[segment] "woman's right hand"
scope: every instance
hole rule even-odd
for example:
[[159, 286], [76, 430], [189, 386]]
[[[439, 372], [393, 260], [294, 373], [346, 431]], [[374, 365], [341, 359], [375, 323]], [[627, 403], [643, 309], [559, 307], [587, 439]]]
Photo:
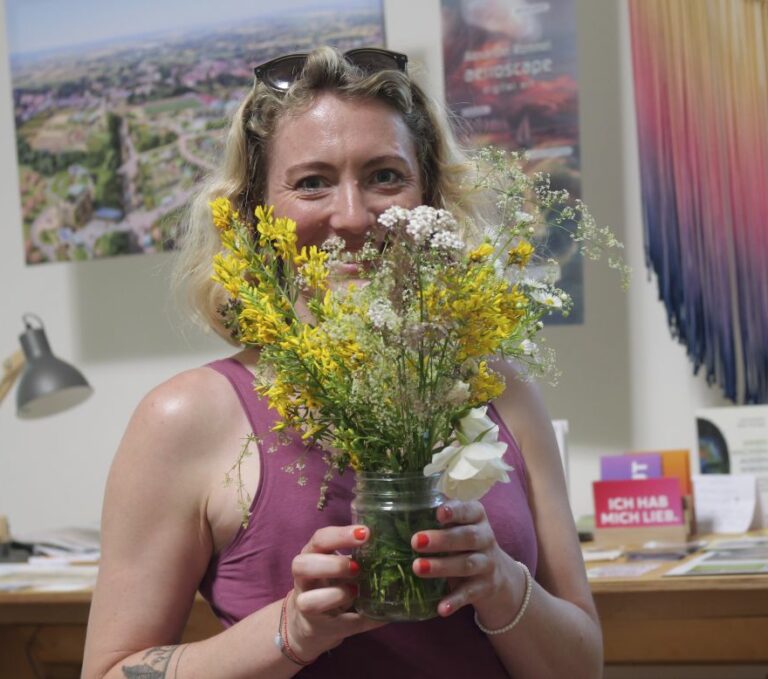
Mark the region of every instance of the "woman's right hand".
[[288, 636], [287, 642], [298, 657], [307, 661], [315, 660], [320, 654], [337, 646], [347, 637], [380, 627], [387, 623], [370, 619], [351, 610], [352, 603], [357, 593], [357, 576], [360, 567], [355, 561], [340, 552], [351, 551], [365, 543], [371, 534], [366, 527], [358, 525], [344, 526], [332, 526], [318, 529], [307, 544], [292, 561], [292, 573], [294, 580], [294, 589], [289, 594], [286, 608]]

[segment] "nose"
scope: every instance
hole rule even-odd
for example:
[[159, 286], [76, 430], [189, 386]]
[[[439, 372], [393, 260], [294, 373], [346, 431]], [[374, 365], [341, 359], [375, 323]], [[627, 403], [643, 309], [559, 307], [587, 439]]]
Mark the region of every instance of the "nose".
[[366, 193], [357, 181], [349, 181], [341, 184], [338, 188], [334, 203], [330, 220], [330, 228], [339, 235], [345, 237], [345, 233], [351, 236], [362, 236], [375, 224], [375, 215]]

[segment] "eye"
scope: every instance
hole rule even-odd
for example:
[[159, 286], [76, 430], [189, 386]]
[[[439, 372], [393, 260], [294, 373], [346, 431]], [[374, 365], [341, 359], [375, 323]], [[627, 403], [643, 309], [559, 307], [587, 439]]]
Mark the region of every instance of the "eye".
[[308, 176], [301, 179], [296, 183], [295, 188], [301, 191], [309, 191], [307, 192], [317, 191], [327, 187], [328, 183], [319, 175], [315, 175], [311, 176]]
[[380, 184], [394, 184], [402, 182], [403, 177], [401, 173], [395, 170], [387, 168], [385, 168], [374, 171], [372, 178], [373, 183]]

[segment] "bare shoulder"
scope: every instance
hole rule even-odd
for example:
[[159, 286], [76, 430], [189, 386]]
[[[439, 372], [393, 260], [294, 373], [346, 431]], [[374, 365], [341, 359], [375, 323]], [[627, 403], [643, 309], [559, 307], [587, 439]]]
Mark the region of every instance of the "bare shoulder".
[[198, 367], [178, 374], [152, 389], [139, 403], [129, 423], [118, 453], [141, 457], [153, 457], [155, 463], [168, 462], [178, 462], [180, 456], [189, 464], [197, 454], [204, 454], [243, 416], [236, 394], [224, 376], [209, 367]]
[[527, 454], [531, 449], [546, 448], [552, 443], [556, 443], [550, 417], [538, 388], [534, 382], [527, 379], [506, 362], [500, 361], [492, 367], [505, 378], [506, 388], [503, 394], [494, 403], [500, 415], [513, 433], [528, 463]]

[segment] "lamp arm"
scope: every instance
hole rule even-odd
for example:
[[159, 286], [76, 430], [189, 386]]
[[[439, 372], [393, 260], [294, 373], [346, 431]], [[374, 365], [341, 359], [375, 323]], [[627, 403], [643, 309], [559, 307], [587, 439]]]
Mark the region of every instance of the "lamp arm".
[[3, 372], [0, 381], [0, 404], [12, 387], [25, 365], [26, 361], [22, 350], [17, 350], [16, 352], [4, 360], [2, 364]]

